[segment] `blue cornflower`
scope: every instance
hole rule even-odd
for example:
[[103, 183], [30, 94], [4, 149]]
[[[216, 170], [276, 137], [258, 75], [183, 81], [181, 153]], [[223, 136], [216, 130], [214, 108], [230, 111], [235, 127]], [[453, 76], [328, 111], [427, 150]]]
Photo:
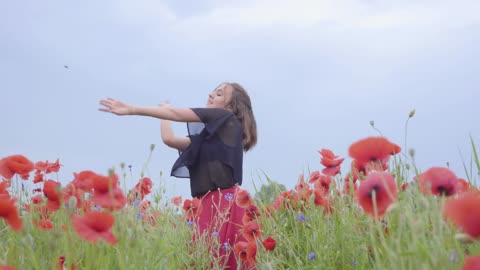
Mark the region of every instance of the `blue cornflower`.
[[455, 264], [458, 259], [459, 255], [460, 254], [456, 251], [455, 250], [451, 251], [449, 258], [449, 260], [451, 264]]
[[310, 220], [307, 216], [306, 218], [301, 212], [298, 216], [298, 221], [302, 222], [304, 221], [308, 222]]
[[142, 218], [144, 214], [141, 212], [138, 213], [134, 216], [138, 219]]
[[221, 248], [224, 250], [228, 250], [230, 248], [230, 244], [229, 246], [228, 242], [224, 242], [226, 243], [223, 243]]
[[315, 259], [315, 255], [312, 251], [312, 253], [309, 253], [308, 256], [308, 260], [315, 261], [316, 257]]
[[224, 195], [224, 198], [229, 201], [233, 200], [234, 196], [233, 193], [228, 193]]
[[215, 232], [212, 233], [213, 237], [214, 235], [215, 237], [219, 235], [219, 233], [215, 231]]
[[195, 223], [192, 221], [187, 221], [187, 223], [186, 221], [187, 225], [191, 226], [192, 225]]
[[140, 200], [136, 200], [132, 202], [132, 205], [135, 207], [139, 205], [140, 205], [141, 201]]

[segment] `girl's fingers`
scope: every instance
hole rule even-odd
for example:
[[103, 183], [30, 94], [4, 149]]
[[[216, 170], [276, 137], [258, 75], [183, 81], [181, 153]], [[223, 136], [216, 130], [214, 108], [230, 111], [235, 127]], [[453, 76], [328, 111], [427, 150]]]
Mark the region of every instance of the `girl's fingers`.
[[122, 103], [117, 101], [112, 98], [108, 98], [106, 99], [100, 100], [100, 104], [104, 106], [104, 107], [98, 109], [99, 111], [108, 112], [116, 114], [118, 113], [113, 111], [118, 109], [122, 107], [123, 105]]
[[101, 99], [100, 104], [108, 107], [112, 107], [110, 106], [112, 105], [110, 101], [102, 100]]
[[104, 106], [106, 108], [99, 108], [99, 111], [108, 112], [113, 112], [111, 111], [112, 109], [112, 102], [109, 100], [100, 100], [100, 104]]

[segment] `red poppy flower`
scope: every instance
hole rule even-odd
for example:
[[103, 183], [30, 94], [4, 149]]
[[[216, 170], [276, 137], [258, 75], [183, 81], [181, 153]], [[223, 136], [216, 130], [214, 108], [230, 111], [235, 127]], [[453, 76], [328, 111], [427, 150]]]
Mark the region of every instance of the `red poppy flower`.
[[33, 205], [33, 213], [31, 214], [39, 215], [37, 216], [41, 219], [49, 219], [49, 213], [51, 212], [48, 208], [47, 206], [43, 205]]
[[301, 193], [309, 189], [310, 188], [308, 184], [305, 182], [303, 174], [301, 175], [300, 176], [298, 182], [295, 186], [295, 190], [297, 193]]
[[56, 201], [48, 200], [46, 202], [46, 206], [49, 211], [54, 212], [60, 209], [61, 205], [60, 201]]
[[47, 199], [47, 207], [48, 207], [50, 211], [55, 211], [59, 209], [61, 205], [61, 183], [53, 180], [46, 180], [44, 184], [43, 192], [45, 196]]
[[331, 176], [335, 176], [336, 175], [340, 172], [341, 168], [340, 166], [338, 166], [334, 167], [324, 168], [322, 171], [323, 174]]
[[252, 204], [245, 209], [245, 213], [244, 215], [254, 218], [256, 218], [260, 216], [260, 213], [258, 211], [258, 207], [256, 205]]
[[152, 226], [156, 226], [158, 218], [160, 217], [161, 213], [158, 211], [151, 211], [149, 212], [143, 212], [142, 219], [145, 223], [147, 223]]
[[356, 160], [352, 160], [351, 165], [351, 170], [350, 174], [354, 181], [359, 180], [357, 179], [362, 179], [367, 175], [366, 164], [363, 164]]
[[59, 201], [61, 197], [61, 183], [53, 180], [48, 180], [44, 182], [43, 192], [45, 196], [48, 200], [57, 201]]
[[56, 270], [62, 270], [64, 269], [65, 257], [66, 256], [59, 256], [57, 264]]
[[438, 196], [443, 196], [441, 195], [449, 196], [455, 194], [457, 191], [458, 183], [458, 179], [456, 175], [452, 171], [447, 168], [439, 167], [433, 167], [416, 177], [418, 181], [420, 190], [425, 194], [432, 194]]
[[94, 193], [102, 194], [107, 193], [117, 187], [118, 183], [118, 177], [115, 173], [109, 176], [104, 176], [96, 174], [95, 175], [91, 175], [89, 179], [91, 179], [91, 185], [93, 188]]
[[[75, 186], [73, 183], [70, 183], [63, 189], [62, 194], [65, 204], [69, 204], [67, 205], [72, 208], [74, 207], [78, 207], [77, 208], [81, 207], [83, 198], [84, 198], [84, 191]], [[71, 205], [73, 201], [74, 205]]]
[[[356, 179], [351, 176], [347, 176], [344, 180], [342, 194], [349, 195], [352, 193], [355, 194], [356, 191], [358, 187], [357, 184], [357, 179]], [[352, 191], [353, 188], [353, 193]]]
[[256, 255], [257, 247], [255, 242], [253, 241], [251, 242], [239, 241], [235, 243], [234, 247], [235, 257], [240, 259], [243, 262], [249, 264], [255, 264], [256, 262]]
[[34, 164], [29, 159], [22, 155], [13, 155], [4, 158], [0, 160], [0, 175], [9, 180], [12, 178], [14, 174], [19, 174], [22, 179], [27, 180], [29, 177], [29, 173], [34, 170]]
[[464, 192], [470, 189], [470, 183], [466, 181], [466, 180], [462, 178], [458, 178], [457, 183], [457, 192]]
[[339, 157], [337, 156], [333, 153], [334, 152], [328, 149], [320, 149], [322, 150], [318, 151], [322, 156], [322, 157], [330, 159], [336, 159]]
[[322, 170], [323, 174], [331, 176], [334, 176], [339, 173], [341, 164], [344, 160], [344, 158], [340, 158], [334, 154], [331, 150], [325, 149], [320, 150], [319, 152], [322, 156], [320, 163], [324, 166], [327, 167]]
[[45, 181], [44, 180], [44, 174], [37, 170], [34, 175], [33, 183], [35, 184], [41, 182]]
[[308, 187], [309, 188], [302, 191], [300, 191], [294, 194], [293, 201], [293, 206], [294, 206], [298, 209], [303, 209], [310, 201], [310, 199], [314, 191]]
[[41, 218], [37, 220], [32, 220], [32, 223], [38, 228], [45, 231], [53, 229], [54, 225], [51, 220], [47, 218], [48, 219]]
[[57, 266], [56, 270], [65, 270], [67, 269], [72, 270], [76, 270], [79, 268], [73, 263], [71, 263], [70, 268], [67, 268], [65, 265], [65, 256], [59, 256], [57, 264]]
[[11, 187], [10, 186], [10, 181], [1, 181], [0, 184], [0, 197], [6, 198], [6, 199], [10, 198], [10, 195], [8, 191], [7, 192], [7, 188]]
[[444, 206], [443, 212], [446, 219], [451, 221], [465, 233], [469, 235], [474, 238], [480, 239], [480, 192], [476, 191], [467, 191], [462, 193], [461, 193], [456, 197], [452, 197], [447, 200]]
[[183, 210], [185, 211], [186, 219], [190, 221], [194, 220], [195, 218], [199, 216], [202, 210], [202, 206], [201, 202], [198, 198], [194, 198], [191, 200], [187, 199], [184, 201]]
[[141, 211], [145, 211], [149, 209], [151, 206], [151, 202], [149, 200], [146, 200], [142, 201], [142, 202], [140, 206]]
[[[383, 216], [387, 209], [391, 204], [397, 200], [398, 193], [396, 184], [392, 175], [384, 172], [373, 172], [366, 177], [360, 184], [356, 192], [356, 197], [360, 205], [363, 209], [365, 213], [375, 218]], [[377, 214], [375, 213], [374, 204], [375, 202]], [[376, 193], [374, 198], [373, 193]]]
[[383, 137], [368, 137], [354, 143], [348, 148], [349, 156], [356, 160], [362, 164], [366, 164], [370, 162], [379, 162], [385, 164], [388, 162], [390, 155], [399, 153], [402, 150], [399, 146], [391, 142], [387, 139]]
[[0, 265], [0, 270], [16, 270], [16, 268], [8, 265]]
[[256, 220], [259, 215], [260, 217], [260, 214], [256, 205], [252, 204], [246, 208], [242, 220], [243, 224], [245, 224], [249, 222], [250, 221]]
[[71, 218], [74, 228], [80, 237], [86, 240], [91, 242], [95, 242], [101, 238], [107, 242], [114, 245], [117, 241], [117, 239], [111, 231], [111, 229], [115, 222], [115, 218], [111, 215], [105, 212], [94, 211], [86, 213], [83, 217], [76, 215]]
[[262, 241], [262, 244], [267, 251], [271, 251], [275, 249], [276, 245], [276, 243], [275, 239], [271, 237], [268, 237]]
[[274, 201], [272, 205], [273, 209], [277, 210], [283, 208], [290, 208], [291, 206], [291, 204], [294, 200], [293, 191], [291, 190], [289, 191], [285, 191], [278, 195], [274, 200]]
[[330, 186], [332, 183], [332, 177], [330, 176], [324, 175], [320, 175], [320, 176], [316, 182], [314, 184], [314, 189], [319, 191], [324, 195], [322, 196], [327, 196], [330, 190]]
[[144, 177], [135, 185], [134, 190], [139, 192], [138, 193], [141, 195], [140, 199], [143, 200], [144, 196], [145, 196], [151, 193], [151, 189], [153, 185], [153, 184], [150, 178], [148, 177]]
[[92, 202], [98, 206], [112, 210], [118, 210], [123, 208], [127, 203], [127, 199], [123, 192], [121, 188], [117, 187], [116, 187], [111, 190], [112, 191], [102, 192], [97, 192], [96, 190], [91, 198]]
[[242, 231], [241, 231], [246, 240], [251, 241], [256, 241], [254, 240], [261, 237], [261, 229], [259, 223], [256, 221], [250, 221], [243, 226]]
[[20, 231], [22, 228], [22, 221], [19, 216], [17, 208], [15, 204], [16, 199], [14, 199], [4, 198], [0, 197], [0, 217], [4, 219], [9, 226], [15, 231]]
[[86, 171], [82, 171], [79, 173], [74, 173], [74, 179], [72, 183], [78, 188], [83, 190], [86, 192], [92, 192], [93, 186], [93, 181], [94, 181], [96, 177], [99, 177], [99, 175], [89, 170], [84, 170]]
[[333, 213], [332, 212], [333, 210], [331, 205], [331, 201], [327, 198], [325, 197], [323, 192], [319, 190], [315, 190], [314, 195], [314, 204], [317, 206], [321, 206], [324, 208], [324, 212], [327, 214]]
[[253, 221], [257, 219], [253, 217], [248, 215], [243, 215], [242, 220], [242, 224], [244, 225], [251, 221]]
[[95, 206], [91, 199], [86, 199], [81, 202], [81, 207], [78, 208], [84, 211], [82, 212], [89, 212], [93, 210], [91, 209]]
[[180, 206], [182, 202], [182, 197], [180, 196], [175, 196], [177, 197], [173, 197], [171, 200], [172, 204], [174, 204], [176, 206]]
[[319, 179], [321, 175], [319, 171], [314, 171], [310, 174], [309, 181], [307, 182], [311, 183], [314, 183]]
[[344, 161], [344, 158], [340, 158], [332, 159], [323, 157], [320, 162], [323, 166], [327, 167], [327, 168], [340, 166], [343, 161]]
[[402, 183], [402, 184], [400, 188], [401, 191], [405, 191], [411, 187], [411, 184], [409, 182], [406, 182]]
[[255, 264], [256, 262], [256, 258], [257, 246], [255, 241], [251, 241], [247, 243], [246, 252], [247, 262], [251, 264]]
[[115, 173], [109, 176], [104, 176], [96, 174], [90, 176], [91, 184], [93, 188], [93, 195], [91, 199], [93, 203], [94, 203], [102, 207], [114, 210], [122, 209], [127, 203], [127, 199], [123, 193], [123, 192], [118, 186], [118, 177]]
[[31, 198], [32, 203], [35, 204], [42, 204], [44, 201], [44, 197], [42, 195], [38, 194], [32, 197]]
[[58, 172], [61, 165], [60, 163], [59, 165], [59, 160], [57, 159], [55, 163], [51, 163], [47, 161], [43, 162], [43, 161], [36, 162], [35, 165], [35, 169], [38, 169], [36, 170], [46, 173], [44, 174], [48, 174], [52, 172]]
[[235, 200], [236, 203], [239, 207], [244, 208], [248, 207], [251, 203], [252, 205], [252, 199], [249, 192], [246, 190], [242, 189], [237, 192]]
[[240, 260], [245, 261], [247, 261], [247, 242], [243, 241], [239, 241], [235, 243], [234, 247], [235, 257], [240, 258]]
[[59, 171], [60, 167], [61, 166], [63, 166], [59, 163], [59, 159], [58, 159], [53, 163], [48, 163], [48, 167], [46, 171], [46, 173], [57, 172]]
[[480, 256], [467, 256], [465, 259], [463, 267], [462, 266], [461, 270], [479, 270], [480, 268]]

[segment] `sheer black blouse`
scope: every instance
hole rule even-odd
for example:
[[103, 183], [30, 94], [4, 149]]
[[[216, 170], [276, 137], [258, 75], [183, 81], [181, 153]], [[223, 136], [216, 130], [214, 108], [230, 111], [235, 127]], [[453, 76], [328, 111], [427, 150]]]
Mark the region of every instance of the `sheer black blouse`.
[[218, 108], [193, 108], [192, 110], [198, 115], [202, 122], [195, 122], [187, 123], [188, 131], [191, 143], [185, 151], [180, 153], [180, 155], [172, 167], [171, 176], [183, 178], [190, 178], [191, 193], [194, 198], [205, 194], [210, 191], [229, 188], [237, 184], [241, 185], [242, 181], [243, 145], [242, 146], [243, 131], [241, 123], [233, 113], [224, 109]]

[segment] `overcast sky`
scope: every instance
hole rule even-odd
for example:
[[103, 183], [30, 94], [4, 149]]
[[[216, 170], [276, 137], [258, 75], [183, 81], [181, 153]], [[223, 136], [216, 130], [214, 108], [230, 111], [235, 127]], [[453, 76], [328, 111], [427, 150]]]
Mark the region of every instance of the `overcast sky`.
[[[236, 1], [115, 0], [97, 1], [24, 0], [0, 2], [0, 105], [1, 129], [0, 156], [22, 154], [34, 161], [59, 159], [63, 165], [58, 180], [65, 184], [73, 179], [73, 173], [88, 169], [105, 175], [110, 167], [118, 167], [121, 162], [132, 166], [132, 173], [127, 180], [130, 187], [139, 179], [141, 169], [148, 156], [150, 144], [157, 144], [148, 167], [157, 189], [161, 178], [165, 183], [168, 196], [179, 195], [189, 197], [189, 180], [169, 177], [171, 167], [178, 154], [161, 143], [158, 119], [132, 116], [119, 117], [97, 111], [99, 99], [111, 97], [139, 105], [155, 105], [166, 100], [178, 107], [203, 107], [211, 90], [224, 81], [239, 82], [250, 92], [259, 132], [258, 146], [244, 156], [244, 187], [254, 192], [252, 181], [262, 185], [262, 173], [292, 189], [300, 173], [322, 169], [317, 151], [325, 147], [346, 158], [350, 143], [379, 133], [370, 126], [370, 120], [390, 140], [404, 147], [405, 123], [411, 110], [416, 108], [416, 115], [409, 121], [407, 145], [416, 150], [417, 165], [423, 170], [448, 163], [457, 175], [465, 178], [461, 155], [469, 162], [472, 155], [469, 136], [480, 146], [479, 104], [480, 62], [480, 2], [476, 0], [426, 0], [422, 1], [398, 0], [391, 1], [369, 0], [280, 1], [276, 0]], [[176, 135], [186, 135], [186, 124], [174, 123]], [[346, 159], [342, 172], [346, 173], [350, 160]]]

